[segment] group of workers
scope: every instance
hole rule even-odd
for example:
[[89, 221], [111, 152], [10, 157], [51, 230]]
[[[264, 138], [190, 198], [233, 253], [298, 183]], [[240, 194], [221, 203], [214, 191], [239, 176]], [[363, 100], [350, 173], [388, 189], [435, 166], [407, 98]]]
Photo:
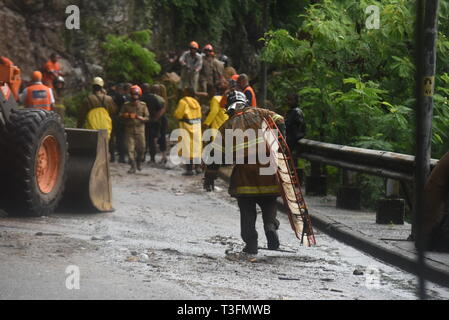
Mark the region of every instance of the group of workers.
[[[52, 53], [49, 59], [40, 70], [36, 70], [32, 72], [28, 85], [24, 88], [20, 94], [19, 102], [26, 108], [35, 108], [50, 111], [57, 111], [56, 106], [60, 97], [60, 93], [65, 83], [63, 76], [64, 74], [61, 69], [60, 63], [58, 62], [59, 58], [58, 54]], [[1, 57], [1, 63], [13, 65], [11, 61], [5, 57]]]
[[[214, 58], [213, 46], [207, 45], [204, 49], [205, 53], [204, 58], [196, 52], [198, 45], [193, 41], [189, 51], [178, 60], [184, 67], [181, 77], [182, 96], [172, 116], [179, 121], [179, 128], [184, 130], [189, 137], [181, 142], [188, 144], [180, 155], [187, 160], [185, 175], [192, 175], [203, 171], [200, 160], [195, 163], [195, 159], [202, 159], [202, 133], [209, 128], [218, 130], [223, 136], [226, 129], [260, 129], [262, 124], [260, 119], [272, 117], [281, 128], [285, 127], [283, 117], [268, 110], [257, 108], [256, 94], [249, 84], [248, 76], [244, 74], [238, 75], [232, 67], [226, 67]], [[146, 144], [150, 145], [150, 162], [155, 162], [156, 143], [162, 153], [162, 162], [167, 162], [166, 143], [167, 119], [165, 114], [167, 109], [167, 96], [165, 87], [160, 84], [152, 85], [142, 83], [142, 88], [135, 84], [112, 85], [107, 93], [103, 78], [95, 77], [92, 82], [92, 90], [78, 109], [78, 127], [94, 129], [108, 129], [111, 155], [111, 161], [115, 161], [115, 151], [117, 147], [121, 162], [125, 162], [124, 151], [128, 156], [128, 162], [131, 167], [128, 173], [132, 174], [141, 169], [146, 153]], [[256, 164], [236, 164], [233, 170], [229, 191], [232, 196], [237, 198], [241, 216], [241, 234], [245, 243], [244, 254], [253, 255], [258, 253], [258, 236], [255, 225], [257, 213], [255, 205], [261, 206], [265, 232], [268, 243], [268, 249], [275, 250], [279, 248], [277, 209], [276, 199], [280, 192], [275, 173], [268, 175], [260, 175], [260, 168], [265, 165]], [[21, 93], [26, 98], [32, 96], [34, 103], [25, 106], [50, 110], [54, 100], [52, 89], [44, 84], [40, 71], [33, 73], [33, 83]], [[205, 170], [204, 185], [205, 190], [212, 191], [218, 168], [223, 162], [209, 164]], [[204, 121], [200, 100], [208, 100], [209, 110]], [[55, 65], [47, 64], [56, 77]], [[246, 147], [253, 143], [249, 140]], [[210, 143], [215, 139], [212, 135]]]
[[[178, 60], [181, 67], [181, 80], [179, 84], [183, 96], [178, 102], [172, 116], [179, 121], [179, 126], [187, 135], [187, 139], [180, 139], [181, 146], [179, 156], [185, 160], [185, 175], [192, 175], [204, 172], [204, 190], [213, 191], [214, 180], [218, 177], [218, 169], [224, 161], [218, 163], [212, 162], [206, 166], [201, 165], [203, 140], [202, 134], [208, 129], [216, 129], [224, 137], [226, 129], [261, 129], [263, 119], [272, 118], [285, 136], [288, 144], [294, 153], [297, 148], [297, 141], [305, 136], [305, 125], [304, 116], [299, 106], [299, 98], [297, 94], [291, 94], [286, 98], [289, 109], [285, 117], [268, 110], [257, 107], [257, 98], [246, 74], [237, 74], [236, 70], [216, 58], [212, 44], [205, 45], [200, 55], [198, 42], [192, 41], [189, 45], [189, 50], [184, 52]], [[149, 163], [155, 163], [157, 148], [161, 152], [163, 164], [167, 162], [167, 145], [166, 136], [168, 129], [167, 109], [168, 105], [166, 87], [161, 84], [150, 85], [145, 83], [140, 86], [128, 83], [112, 85], [106, 92], [103, 78], [97, 77], [92, 80], [92, 91], [79, 108], [78, 127], [97, 129], [108, 129], [111, 161], [115, 161], [116, 151], [118, 151], [119, 162], [130, 164], [129, 174], [133, 174], [141, 170], [148, 147], [150, 158]], [[268, 175], [261, 175], [260, 170], [264, 165], [258, 162], [253, 164], [235, 164], [231, 176], [229, 194], [237, 199], [240, 212], [241, 235], [245, 245], [242, 254], [251, 255], [257, 254], [259, 248], [256, 228], [257, 204], [261, 209], [268, 249], [277, 250], [280, 244], [278, 234], [279, 222], [276, 218], [277, 203], [276, 199], [281, 193], [275, 173]], [[432, 174], [426, 187], [426, 197], [430, 212], [424, 228], [428, 241], [427, 250], [449, 250], [448, 219], [443, 219], [442, 207], [449, 192], [448, 174], [449, 160], [448, 152]], [[25, 107], [47, 110], [54, 110], [55, 94], [63, 81], [57, 54], [53, 54], [41, 71], [33, 71], [30, 85], [21, 92], [20, 100]], [[209, 109], [204, 121], [201, 102], [207, 101]], [[252, 141], [245, 141], [245, 149], [252, 145]], [[226, 150], [226, 146], [223, 145], [213, 151]], [[208, 143], [214, 143], [213, 135]]]
[[128, 173], [132, 174], [142, 170], [142, 164], [144, 160], [149, 146], [150, 162], [154, 164], [158, 145], [162, 156], [161, 163], [167, 163], [166, 148], [167, 119], [165, 115], [167, 104], [167, 97], [165, 85], [159, 84], [151, 84], [145, 83], [141, 86], [128, 83], [122, 84], [114, 84], [106, 92], [103, 78], [95, 77], [92, 83], [92, 93], [88, 95], [79, 109], [77, 126], [92, 129], [108, 129], [111, 162], [115, 161], [117, 151], [119, 156], [119, 162], [131, 164]]

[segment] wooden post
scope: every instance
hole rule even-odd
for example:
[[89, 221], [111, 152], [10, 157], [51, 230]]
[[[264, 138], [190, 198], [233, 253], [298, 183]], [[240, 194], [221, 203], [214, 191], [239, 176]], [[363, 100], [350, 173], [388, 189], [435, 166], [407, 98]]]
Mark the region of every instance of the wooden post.
[[438, 11], [439, 0], [417, 0], [416, 49], [416, 98], [417, 102], [416, 109], [416, 136], [415, 195], [414, 228], [418, 253], [418, 260], [419, 268], [418, 272], [419, 282], [419, 290], [418, 294], [420, 299], [426, 299], [425, 282], [425, 240], [422, 233], [422, 228], [424, 217], [424, 186], [430, 171], [431, 144], [433, 105], [433, 93], [435, 81], [436, 61], [436, 51]]

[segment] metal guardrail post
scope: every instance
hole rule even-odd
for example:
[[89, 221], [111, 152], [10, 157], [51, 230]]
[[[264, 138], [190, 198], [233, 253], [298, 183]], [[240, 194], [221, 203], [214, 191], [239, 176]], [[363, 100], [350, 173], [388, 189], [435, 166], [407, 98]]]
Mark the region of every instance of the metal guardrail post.
[[322, 173], [322, 167], [321, 163], [312, 161], [311, 164], [311, 175], [306, 178], [306, 194], [308, 195], [323, 196], [327, 196], [327, 176]]
[[346, 169], [342, 169], [342, 181], [343, 181], [342, 185], [338, 187], [337, 194], [337, 199], [336, 204], [337, 208], [347, 209], [352, 210], [361, 210], [361, 188], [357, 187], [354, 181], [355, 177], [355, 172]]
[[376, 213], [376, 223], [381, 224], [404, 224], [405, 212], [405, 203], [404, 199], [400, 199], [399, 194], [400, 182], [389, 178], [386, 181], [386, 185], [385, 198], [379, 199], [377, 208]]

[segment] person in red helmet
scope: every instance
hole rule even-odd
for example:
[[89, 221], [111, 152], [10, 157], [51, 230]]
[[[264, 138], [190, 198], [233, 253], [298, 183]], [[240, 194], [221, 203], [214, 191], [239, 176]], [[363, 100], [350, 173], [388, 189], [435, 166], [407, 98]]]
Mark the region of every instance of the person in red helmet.
[[31, 85], [24, 89], [20, 96], [21, 103], [27, 108], [33, 108], [51, 111], [53, 110], [55, 101], [53, 94], [52, 89], [46, 86], [42, 82], [42, 73], [39, 71], [34, 71], [31, 76], [32, 81]]
[[211, 44], [207, 44], [203, 49], [203, 65], [200, 71], [199, 76], [199, 91], [203, 92], [207, 92], [207, 86], [210, 85], [214, 86], [217, 91], [220, 81], [223, 77], [224, 67], [223, 63], [216, 59], [214, 49]]
[[181, 76], [180, 89], [183, 90], [187, 88], [193, 88], [195, 92], [198, 90], [198, 85], [199, 73], [203, 65], [203, 61], [202, 56], [198, 53], [199, 47], [198, 42], [192, 41], [189, 45], [189, 50], [184, 52], [180, 57], [179, 61], [182, 67]]
[[135, 85], [130, 88], [131, 101], [125, 103], [119, 115], [123, 120], [125, 128], [125, 139], [128, 152], [128, 155], [131, 167], [128, 173], [132, 174], [136, 173], [136, 169], [142, 171], [141, 164], [143, 160], [146, 148], [145, 135], [145, 123], [150, 121], [148, 109], [146, 103], [140, 100], [142, 94], [142, 90], [139, 86]]
[[43, 84], [51, 88], [53, 88], [54, 84], [54, 80], [59, 76], [64, 76], [64, 74], [61, 69], [60, 63], [57, 61], [61, 58], [56, 53], [52, 53], [50, 56], [50, 60], [46, 62], [44, 66], [43, 67], [43, 81], [42, 79]]

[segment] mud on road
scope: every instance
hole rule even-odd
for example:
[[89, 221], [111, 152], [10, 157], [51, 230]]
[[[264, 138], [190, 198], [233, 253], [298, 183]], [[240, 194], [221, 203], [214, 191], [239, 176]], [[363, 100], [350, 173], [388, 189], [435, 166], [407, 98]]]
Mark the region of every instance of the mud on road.
[[[143, 171], [135, 175], [127, 175], [127, 165], [111, 164], [115, 212], [108, 213], [71, 213], [59, 212], [47, 217], [27, 218], [0, 217], [0, 299], [309, 299], [415, 299], [416, 281], [414, 276], [382, 263], [315, 230], [318, 246], [312, 248], [302, 247], [291, 230], [286, 216], [279, 214], [281, 247], [282, 251], [260, 250], [257, 259], [253, 262], [233, 260], [225, 253], [240, 251], [243, 247], [239, 227], [239, 214], [236, 201], [228, 196], [226, 183], [218, 180], [216, 193], [202, 192], [202, 176], [184, 177], [176, 166], [170, 169], [146, 166]], [[66, 286], [66, 268], [71, 265], [78, 266], [80, 273], [80, 289], [70, 290]], [[445, 289], [429, 283], [429, 293], [432, 299], [449, 299], [449, 292]], [[261, 217], [257, 221], [260, 247], [266, 247]]]

